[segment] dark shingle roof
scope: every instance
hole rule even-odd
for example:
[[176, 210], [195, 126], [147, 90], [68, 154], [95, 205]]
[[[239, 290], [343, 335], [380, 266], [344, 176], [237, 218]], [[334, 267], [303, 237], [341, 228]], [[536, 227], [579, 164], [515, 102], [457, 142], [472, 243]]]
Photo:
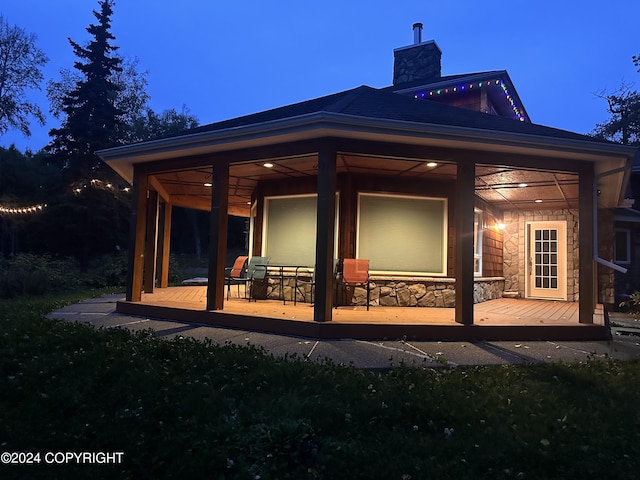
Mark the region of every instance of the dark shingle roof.
[[604, 143], [612, 143], [604, 140], [567, 131], [478, 112], [424, 99], [418, 99], [393, 93], [385, 89], [376, 89], [365, 85], [350, 90], [253, 114], [194, 128], [172, 137], [260, 124], [266, 122], [323, 112], [350, 115], [368, 118], [413, 122], [420, 124], [444, 125], [532, 135]]

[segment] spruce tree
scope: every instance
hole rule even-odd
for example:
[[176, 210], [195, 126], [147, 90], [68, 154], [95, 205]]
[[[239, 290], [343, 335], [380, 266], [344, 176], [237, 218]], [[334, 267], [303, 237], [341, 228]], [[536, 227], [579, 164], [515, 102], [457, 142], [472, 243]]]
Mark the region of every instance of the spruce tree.
[[117, 142], [118, 133], [121, 129], [122, 117], [123, 112], [116, 107], [115, 103], [120, 87], [112, 80], [122, 69], [122, 59], [115, 54], [118, 48], [110, 43], [116, 39], [110, 32], [113, 0], [100, 0], [100, 11], [92, 11], [98, 22], [89, 26], [86, 30], [93, 37], [85, 48], [69, 38], [69, 42], [79, 60], [74, 63], [74, 67], [82, 75], [73, 88], [67, 92], [62, 101], [64, 118], [61, 127], [50, 131], [52, 142], [45, 148], [51, 154], [70, 180], [82, 182], [97, 178], [103, 180], [115, 180], [115, 174], [94, 154], [98, 150], [114, 146]]
[[61, 127], [50, 131], [51, 143], [45, 148], [51, 155], [52, 162], [62, 170], [64, 189], [55, 200], [53, 198], [28, 236], [34, 241], [28, 247], [35, 251], [43, 250], [64, 255], [75, 255], [84, 271], [88, 267], [90, 260], [98, 255], [116, 253], [126, 246], [129, 217], [129, 195], [122, 188], [122, 179], [99, 159], [95, 152], [118, 144], [124, 116], [122, 110], [117, 107], [117, 100], [122, 88], [115, 80], [122, 71], [122, 59], [116, 55], [117, 47], [111, 45], [115, 38], [110, 31], [113, 0], [99, 0], [99, 11], [92, 11], [98, 21], [85, 29], [92, 37], [85, 47], [69, 39], [77, 60], [74, 65], [77, 75], [64, 89], [53, 109], [61, 114]]

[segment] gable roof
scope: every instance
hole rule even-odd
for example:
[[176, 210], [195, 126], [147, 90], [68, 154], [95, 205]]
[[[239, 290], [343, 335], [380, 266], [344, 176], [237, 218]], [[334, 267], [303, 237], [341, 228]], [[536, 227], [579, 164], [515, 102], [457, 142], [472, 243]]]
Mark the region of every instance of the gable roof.
[[[410, 95], [420, 98], [438, 98], [442, 90], [453, 89], [459, 93], [471, 86], [478, 85], [488, 89], [488, 93], [500, 115], [524, 121], [531, 122], [530, 118], [506, 70], [497, 70], [481, 72], [444, 76], [429, 82], [417, 81], [386, 87], [385, 90], [404, 95]], [[457, 95], [449, 91], [448, 95]]]

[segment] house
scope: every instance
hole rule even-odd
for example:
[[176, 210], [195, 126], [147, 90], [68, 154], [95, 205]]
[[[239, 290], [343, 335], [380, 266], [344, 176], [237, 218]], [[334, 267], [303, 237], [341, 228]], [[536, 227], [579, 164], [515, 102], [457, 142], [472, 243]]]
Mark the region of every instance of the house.
[[606, 240], [613, 245], [613, 262], [626, 270], [617, 270], [614, 275], [615, 307], [619, 307], [621, 303], [629, 300], [629, 296], [635, 291], [640, 290], [640, 210], [638, 210], [638, 199], [640, 199], [640, 161], [636, 160], [632, 168], [627, 191], [627, 201], [614, 211], [614, 228]]
[[[249, 255], [271, 257], [270, 264], [282, 266], [263, 296], [282, 296], [291, 279], [283, 277], [284, 266], [312, 266], [315, 280], [312, 336], [343, 336], [347, 330], [333, 327], [334, 303], [362, 305], [362, 297], [338, 295], [334, 289], [334, 258], [368, 258], [372, 289], [370, 303], [376, 307], [423, 308], [424, 316], [438, 306], [453, 311], [454, 326], [475, 327], [474, 306], [503, 297], [546, 300], [546, 306], [577, 306], [575, 326], [592, 325], [599, 305], [613, 303], [612, 245], [599, 242], [597, 230], [612, 231], [614, 209], [622, 204], [629, 171], [637, 153], [636, 149], [532, 123], [506, 71], [494, 71], [452, 76], [441, 76], [441, 52], [435, 41], [422, 41], [422, 25], [415, 24], [413, 45], [394, 50], [394, 82], [390, 87], [378, 89], [365, 86], [287, 106], [195, 128], [178, 135], [97, 152], [106, 163], [135, 186], [134, 226], [126, 301], [118, 303], [118, 311], [241, 326], [244, 316], [225, 317], [224, 279], [227, 215], [247, 216], [250, 226]], [[211, 211], [211, 235], [206, 303], [198, 314], [169, 305], [153, 306], [141, 300], [147, 294], [166, 287], [171, 206]], [[434, 338], [428, 322], [398, 329], [389, 320], [386, 335]], [[455, 329], [455, 336], [506, 338], [505, 329]], [[547, 326], [545, 335], [603, 336], [604, 329], [574, 329], [562, 334]], [[366, 319], [349, 336], [383, 336], [382, 331]], [[259, 329], [292, 332], [281, 323], [261, 318], [250, 324]], [[542, 336], [541, 329], [509, 329], [513, 336]]]

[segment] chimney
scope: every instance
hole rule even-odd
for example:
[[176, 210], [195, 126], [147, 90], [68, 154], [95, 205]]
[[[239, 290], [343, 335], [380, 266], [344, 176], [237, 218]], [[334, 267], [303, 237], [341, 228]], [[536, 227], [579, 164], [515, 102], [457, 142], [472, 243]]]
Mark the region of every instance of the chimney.
[[413, 23], [413, 30], [414, 44], [407, 46], [398, 48], [394, 50], [394, 63], [393, 86], [420, 81], [427, 83], [435, 81], [441, 77], [441, 58], [442, 52], [434, 40], [422, 42], [422, 35], [423, 23]]
[[422, 42], [422, 32], [423, 24], [421, 23], [414, 23], [413, 25], [414, 41], [414, 45], [416, 45]]

